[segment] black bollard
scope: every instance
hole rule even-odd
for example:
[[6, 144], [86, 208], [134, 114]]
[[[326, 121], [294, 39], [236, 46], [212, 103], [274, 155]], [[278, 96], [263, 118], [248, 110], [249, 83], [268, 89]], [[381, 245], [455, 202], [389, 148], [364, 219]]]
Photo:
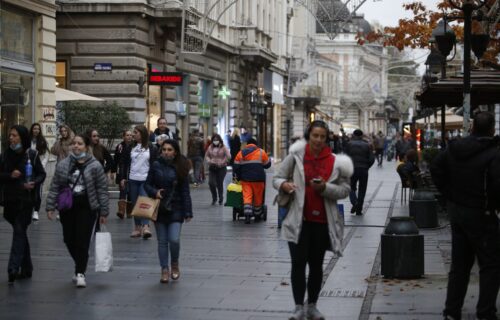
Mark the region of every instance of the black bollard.
[[381, 236], [381, 274], [387, 278], [406, 278], [404, 279], [420, 278], [424, 273], [424, 236], [419, 234], [418, 228], [413, 219], [409, 217], [392, 217]]
[[435, 228], [439, 226], [438, 222], [437, 207], [437, 201], [434, 196], [433, 192], [423, 191], [416, 191], [413, 197], [409, 202], [409, 215], [415, 219], [415, 222], [418, 228]]

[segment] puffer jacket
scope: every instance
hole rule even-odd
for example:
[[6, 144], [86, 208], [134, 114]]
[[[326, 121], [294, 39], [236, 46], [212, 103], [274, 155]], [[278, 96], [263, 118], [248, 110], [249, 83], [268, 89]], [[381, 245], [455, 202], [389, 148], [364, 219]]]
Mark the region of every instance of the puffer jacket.
[[210, 165], [208, 166], [213, 165], [219, 168], [227, 166], [229, 161], [231, 158], [230, 151], [224, 146], [220, 147], [216, 147], [212, 144], [211, 143], [205, 154], [205, 161]]
[[[291, 146], [289, 155], [283, 161], [273, 179], [273, 185], [275, 189], [279, 190], [282, 184], [288, 180], [290, 176], [297, 187], [294, 193], [293, 200], [290, 206], [288, 213], [283, 222], [282, 227], [282, 238], [290, 242], [298, 243], [304, 218], [303, 214], [305, 199], [305, 191], [306, 187], [303, 161], [305, 153], [305, 148], [307, 144], [305, 140], [299, 140]], [[335, 155], [335, 161], [333, 170], [331, 176], [327, 181], [325, 190], [321, 194], [324, 199], [330, 240], [331, 244], [331, 248], [335, 256], [341, 256], [343, 248], [342, 243], [344, 231], [344, 223], [340, 216], [337, 205], [337, 200], [345, 198], [350, 194], [350, 178], [353, 173], [353, 164], [349, 157], [344, 155]]]
[[480, 137], [472, 135], [462, 139], [451, 141], [447, 149], [439, 154], [432, 163], [430, 168], [433, 181], [441, 193], [449, 200], [463, 207], [485, 209], [500, 209], [500, 151], [498, 143], [498, 139], [490, 137]]
[[[88, 155], [84, 163], [85, 168], [83, 172], [83, 177], [86, 189], [86, 192], [91, 210], [100, 212], [100, 216], [108, 216], [109, 212], [109, 205], [108, 184], [107, 179], [102, 166], [93, 156]], [[47, 197], [46, 206], [46, 211], [54, 211], [57, 207], [57, 196], [62, 188], [69, 185], [69, 173], [75, 164], [75, 160], [70, 156], [58, 162], [55, 171], [54, 176], [51, 183]]]
[[149, 171], [147, 179], [144, 185], [144, 188], [149, 197], [156, 198], [156, 195], [159, 189], [164, 189], [164, 200], [170, 196], [172, 197], [171, 203], [172, 211], [168, 212], [162, 208], [160, 203], [157, 221], [162, 223], [183, 222], [185, 218], [193, 217], [192, 204], [189, 187], [189, 181], [187, 177], [184, 178], [182, 183], [173, 182], [178, 181], [176, 169], [171, 163], [160, 156], [157, 161], [154, 162]]
[[374, 164], [375, 158], [370, 146], [369, 143], [359, 138], [353, 136], [352, 140], [349, 142], [345, 151], [346, 153], [351, 159], [355, 168], [364, 168], [368, 169]]

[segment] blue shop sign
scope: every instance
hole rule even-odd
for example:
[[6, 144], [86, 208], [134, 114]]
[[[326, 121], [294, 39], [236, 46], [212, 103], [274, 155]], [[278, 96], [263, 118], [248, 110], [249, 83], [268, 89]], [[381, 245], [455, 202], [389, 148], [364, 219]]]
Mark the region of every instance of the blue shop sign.
[[94, 71], [112, 71], [112, 63], [95, 63], [94, 66]]

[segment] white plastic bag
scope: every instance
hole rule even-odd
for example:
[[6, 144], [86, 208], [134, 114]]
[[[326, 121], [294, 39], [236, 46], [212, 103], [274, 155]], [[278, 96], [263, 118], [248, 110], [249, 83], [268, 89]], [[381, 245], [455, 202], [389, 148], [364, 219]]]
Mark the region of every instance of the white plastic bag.
[[112, 270], [113, 262], [113, 253], [111, 235], [101, 224], [101, 231], [95, 233], [95, 272], [108, 272]]

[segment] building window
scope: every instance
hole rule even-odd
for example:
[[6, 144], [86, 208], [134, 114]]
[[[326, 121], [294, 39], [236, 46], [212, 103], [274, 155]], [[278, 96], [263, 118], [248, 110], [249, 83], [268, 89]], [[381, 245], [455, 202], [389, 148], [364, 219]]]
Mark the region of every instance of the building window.
[[57, 61], [56, 64], [56, 87], [65, 89], [66, 88], [67, 88], [66, 82], [67, 78], [66, 71], [67, 70], [66, 61]]
[[0, 26], [0, 37], [1, 39], [0, 54], [3, 58], [9, 58], [13, 60], [22, 61], [33, 62], [33, 17], [6, 10], [3, 7], [0, 12], [1, 13]]

